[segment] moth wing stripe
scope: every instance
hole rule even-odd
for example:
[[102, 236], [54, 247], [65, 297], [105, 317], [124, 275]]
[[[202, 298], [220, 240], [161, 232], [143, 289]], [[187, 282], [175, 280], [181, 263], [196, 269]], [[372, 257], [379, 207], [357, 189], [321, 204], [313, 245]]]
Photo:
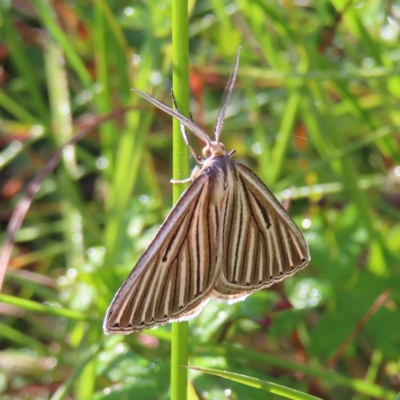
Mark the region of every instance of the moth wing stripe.
[[[249, 231], [249, 206], [246, 201], [245, 189], [242, 185], [242, 183], [239, 178], [238, 181], [239, 193], [241, 200], [241, 220], [240, 233], [244, 240], [238, 240], [238, 259], [236, 262], [235, 268], [236, 270], [235, 281], [238, 282], [243, 280], [243, 273], [247, 266], [246, 261], [246, 255], [248, 246], [249, 234], [248, 229]], [[239, 270], [237, 262], [242, 266], [239, 277]]]
[[[153, 302], [152, 311], [152, 317], [155, 317], [155, 308], [157, 303], [159, 302], [163, 295], [163, 291], [160, 297], [160, 291], [165, 281], [166, 276], [169, 272], [167, 265], [163, 266], [166, 262], [161, 262], [161, 266], [164, 268], [157, 268], [158, 272], [157, 276], [154, 280], [154, 285], [156, 285], [154, 296], [149, 296], [149, 301], [151, 300]], [[187, 232], [190, 226], [190, 225], [187, 221], [185, 226], [184, 219], [179, 227], [177, 234], [184, 237], [184, 232]], [[174, 257], [170, 256], [170, 262], [174, 263], [177, 256], [178, 258], [179, 253], [182, 249], [182, 244], [178, 251], [178, 255]], [[187, 213], [185, 220], [188, 220], [187, 216], [190, 215], [190, 208]], [[176, 241], [176, 235], [172, 239]], [[178, 241], [175, 243], [179, 243], [179, 239]], [[160, 308], [159, 306], [158, 310], [159, 312]]]
[[267, 232], [265, 236], [266, 236], [266, 238], [267, 244], [266, 244], [268, 255], [268, 261], [267, 265], [268, 265], [269, 274], [268, 279], [271, 279], [274, 275], [273, 271], [274, 263], [274, 256], [273, 245], [271, 242], [271, 237], [270, 232]]
[[[142, 310], [141, 317], [141, 321], [146, 321], [146, 314], [150, 304], [152, 300], [154, 305], [156, 297], [154, 296], [149, 296], [146, 294], [152, 292], [154, 286], [159, 286], [159, 282], [157, 278], [158, 274], [158, 270], [162, 269], [156, 267], [159, 259], [158, 257], [152, 268], [152, 275], [147, 278], [147, 282], [143, 282], [141, 285], [143, 288], [140, 293], [140, 294], [136, 296], [137, 298], [141, 297], [140, 303], [135, 303], [138, 305], [132, 308], [132, 312], [131, 319], [133, 322], [134, 318], [134, 310], [137, 309]], [[152, 307], [151, 313], [151, 317], [155, 317], [153, 311], [154, 307]], [[145, 289], [145, 285], [148, 287]], [[144, 300], [144, 305], [143, 303]]]
[[[126, 304], [125, 308], [125, 313], [128, 314], [126, 310], [127, 309], [129, 310], [129, 316], [128, 320], [133, 323], [134, 317], [134, 313], [135, 309], [139, 308], [140, 310], [140, 307], [144, 300], [146, 296], [141, 294], [145, 293], [145, 289], [150, 276], [153, 276], [155, 271], [153, 268], [149, 268], [148, 273], [144, 275], [142, 280], [140, 282], [140, 286], [138, 283], [137, 287], [139, 287], [139, 292], [137, 296], [133, 297], [132, 294], [128, 296], [125, 302]], [[132, 302], [128, 301], [132, 298]]]
[[223, 262], [222, 264], [223, 274], [226, 276], [228, 276], [229, 255], [230, 247], [230, 231], [233, 219], [229, 218], [230, 212], [232, 205], [233, 199], [229, 192], [225, 199], [223, 213], [220, 214], [221, 222], [219, 228], [219, 254]]
[[[260, 241], [259, 239], [260, 233], [256, 225], [254, 229], [256, 247], [254, 250], [255, 255], [254, 266], [252, 275], [250, 283], [255, 283], [257, 278], [256, 279], [257, 272], [259, 268], [259, 259], [260, 245]], [[254, 225], [255, 225], [255, 221], [254, 220]]]
[[249, 283], [250, 285], [251, 279], [251, 273], [253, 268], [255, 268], [255, 265], [253, 261], [254, 255], [255, 242], [254, 239], [254, 230], [250, 223], [249, 224], [249, 228], [248, 237], [250, 245], [249, 247], [248, 260], [246, 268], [245, 284]]
[[[257, 235], [256, 246], [257, 246], [255, 254], [256, 254], [256, 261], [253, 268], [255, 275], [258, 267], [258, 276], [259, 274], [258, 282], [263, 281], [263, 266], [261, 262], [262, 258], [262, 250], [260, 246], [259, 236], [262, 235], [265, 241], [264, 229], [259, 229], [264, 225], [258, 222], [258, 216], [262, 221], [266, 221], [258, 215], [257, 217], [256, 213], [257, 213], [254, 209], [255, 207], [259, 207], [259, 204], [255, 201], [254, 196], [247, 187], [242, 174], [239, 174], [238, 176], [242, 186], [244, 195], [246, 196], [247, 204], [256, 229], [257, 229]], [[260, 264], [256, 263], [260, 260]], [[251, 265], [248, 266], [251, 268]]]
[[206, 281], [205, 282], [206, 286], [210, 285], [209, 284], [210, 277], [210, 273], [212, 266], [212, 261], [214, 250], [211, 246], [211, 230], [214, 225], [215, 228], [215, 222], [216, 224], [214, 213], [214, 206], [213, 208], [211, 204], [210, 205], [207, 209], [207, 221], [210, 221], [207, 225], [207, 237], [208, 259], [208, 264]]
[[[159, 272], [155, 280], [156, 284], [156, 288], [155, 291], [154, 296], [148, 297], [153, 300], [152, 311], [152, 316], [156, 318], [156, 310], [157, 298], [159, 301], [160, 297], [160, 291], [163, 286], [163, 282], [165, 282], [165, 276], [167, 272], [167, 268], [159, 268]], [[159, 311], [159, 306], [158, 309]]]
[[277, 224], [276, 220], [275, 220], [270, 229], [270, 233], [272, 238], [274, 250], [275, 250], [274, 253], [276, 257], [280, 274], [284, 273], [283, 272], [283, 265], [282, 254], [280, 246], [278, 242], [278, 236], [277, 238], [278, 233], [277, 228]]
[[236, 163], [238, 171], [239, 171], [241, 176], [247, 181], [247, 187], [252, 187], [256, 189], [259, 193], [261, 198], [266, 197], [268, 198], [268, 202], [276, 212], [277, 211], [284, 219], [292, 222], [291, 218], [288, 215], [280, 203], [272, 193], [260, 179], [256, 175], [253, 171], [243, 164], [239, 163]]
[[[183, 267], [181, 270], [180, 281], [178, 286], [179, 290], [179, 308], [184, 306], [184, 296], [185, 292], [186, 276], [186, 272], [187, 268]], [[182, 258], [180, 261], [181, 265], [187, 266], [186, 260], [187, 262], [186, 251], [182, 251]], [[179, 258], [178, 260], [178, 265], [179, 263]]]
[[168, 309], [169, 303], [169, 299], [171, 291], [172, 282], [170, 279], [168, 282], [168, 286], [165, 299], [164, 302], [164, 316], [168, 316], [167, 317], [171, 315], [171, 311], [170, 313]]
[[[247, 252], [249, 248], [249, 224], [246, 224], [245, 228], [243, 245], [242, 247], [243, 251], [242, 252], [243, 256], [240, 259], [240, 265], [242, 265], [241, 269], [238, 268], [237, 276], [237, 282], [243, 283], [243, 277], [249, 266], [249, 261], [247, 256]], [[239, 274], [239, 270], [240, 272], [240, 277]]]
[[[162, 301], [164, 297], [165, 286], [168, 281], [168, 277], [171, 271], [171, 265], [169, 269], [166, 265], [164, 268], [159, 268], [164, 270], [163, 277], [160, 281], [158, 287], [157, 293], [157, 297], [153, 297], [154, 307], [158, 302], [158, 308], [157, 313], [159, 314], [161, 310]], [[191, 199], [195, 201], [193, 207], [188, 209], [186, 216], [184, 219], [186, 222], [186, 226], [182, 223], [180, 227], [187, 227], [187, 233], [186, 237], [189, 238], [190, 236], [189, 232], [191, 227], [190, 223], [193, 221], [193, 217], [190, 215], [194, 214], [200, 197], [201, 193], [197, 195], [197, 199], [195, 196]], [[175, 263], [177, 255], [171, 258], [170, 262]], [[182, 249], [183, 244], [182, 243], [179, 250], [183, 250]], [[182, 229], [179, 231], [184, 232], [184, 230]], [[161, 294], [159, 294], [160, 288], [161, 290]], [[185, 236], [182, 232], [182, 236], [185, 237]], [[164, 310], [164, 316], [165, 314], [165, 308]], [[167, 314], [168, 316], [171, 314]], [[153, 313], [154, 315], [154, 310]]]
[[[164, 305], [164, 311], [162, 319], [168, 318], [171, 315], [172, 311], [166, 312], [165, 310], [166, 306], [168, 311], [169, 303], [171, 294], [172, 278], [173, 274], [170, 272], [173, 272], [173, 267], [175, 263], [175, 261], [168, 269], [168, 271], [165, 278], [165, 282], [163, 282], [163, 289], [160, 298], [159, 297], [158, 301], [160, 304], [159, 310], [161, 310], [161, 305]], [[167, 291], [165, 292], [165, 288], [167, 288]], [[164, 298], [164, 293], [165, 293], [165, 297]], [[167, 317], [164, 316], [166, 315]]]
[[198, 224], [199, 230], [196, 235], [198, 235], [197, 240], [199, 252], [199, 258], [198, 281], [198, 293], [202, 293], [203, 289], [203, 284], [207, 250], [205, 247], [206, 237], [206, 229], [205, 225], [209, 225], [206, 223], [210, 221], [204, 221], [204, 216], [207, 215], [208, 203], [208, 196], [207, 196], [209, 188], [208, 187], [203, 190], [202, 194], [202, 198], [199, 209], [197, 210], [198, 216]]
[[294, 245], [299, 255], [300, 259], [304, 259], [306, 258], [303, 254], [298, 243], [296, 239], [293, 235], [291, 231], [290, 233], [292, 240], [292, 242]]
[[[193, 295], [191, 299], [195, 297], [197, 290], [197, 276], [198, 264], [197, 243], [197, 239], [196, 230], [194, 233], [195, 237], [193, 239], [191, 234], [189, 234], [188, 238], [191, 248], [192, 259], [193, 265], [192, 269], [193, 271]], [[194, 215], [192, 223], [193, 223], [193, 225], [197, 227], [197, 215]]]
[[285, 253], [288, 258], [289, 264], [289, 268], [294, 267], [293, 259], [292, 256], [292, 252], [288, 237], [288, 231], [286, 230], [286, 226], [282, 225], [281, 226], [281, 231], [284, 242], [286, 252]]
[[[175, 267], [174, 270], [174, 277], [173, 294], [173, 298], [169, 315], [171, 315], [175, 312], [175, 308], [176, 300], [178, 298], [178, 302], [179, 302], [179, 297], [178, 297], [177, 296], [177, 292], [179, 288], [178, 286], [179, 272], [179, 265], [178, 263], [179, 257], [176, 257], [174, 260]], [[179, 303], [178, 305], [177, 310], [179, 309]]]
[[[121, 321], [122, 317], [122, 315], [126, 310], [129, 306], [129, 315], [130, 313], [129, 321], [132, 321], [133, 313], [139, 300], [141, 299], [141, 295], [145, 287], [145, 285], [140, 284], [138, 289], [139, 291], [138, 295], [134, 298], [132, 303], [128, 300], [130, 300], [132, 296], [127, 296], [123, 298], [122, 299], [121, 306], [119, 310], [118, 311], [118, 321]], [[147, 279], [149, 275], [154, 271], [150, 268], [145, 271], [145, 272], [140, 282], [141, 283]]]
[[241, 176], [245, 179], [249, 187], [253, 187], [257, 191], [260, 198], [266, 197], [268, 199], [268, 203], [274, 211], [278, 213], [281, 218], [289, 225], [290, 231], [294, 233], [298, 239], [303, 245], [303, 247], [307, 248], [304, 238], [300, 230], [287, 213], [286, 211], [280, 203], [275, 197], [272, 193], [265, 185], [256, 175], [253, 171], [243, 164], [237, 162], [237, 168]]
[[195, 218], [196, 222], [195, 240], [196, 246], [196, 259], [197, 261], [195, 273], [196, 275], [196, 290], [195, 294], [196, 298], [200, 290], [201, 280], [202, 257], [202, 253], [200, 249], [200, 237], [199, 228], [200, 230], [201, 217], [199, 212], [197, 209]]
[[[267, 221], [265, 218], [265, 212], [266, 211], [262, 212], [260, 203], [256, 201], [256, 198], [253, 192], [248, 188], [246, 188], [249, 202], [251, 207], [253, 211], [253, 217], [255, 220], [256, 226], [263, 238], [264, 248], [264, 254], [260, 248], [261, 260], [266, 256], [268, 261], [267, 260], [266, 268], [269, 272], [269, 277], [273, 277], [274, 254], [273, 247], [271, 241], [272, 231], [273, 227], [271, 224], [271, 218], [267, 213], [268, 219]], [[259, 278], [258, 282], [264, 281], [265, 277], [264, 278], [263, 273], [265, 266], [262, 264], [260, 264], [259, 273]], [[268, 222], [269, 220], [269, 229], [268, 226]]]
[[240, 260], [239, 251], [241, 246], [242, 238], [243, 209], [243, 202], [241, 197], [239, 188], [236, 186], [235, 194], [237, 199], [239, 214], [237, 211], [237, 207], [233, 214], [238, 216], [233, 217], [235, 224], [234, 234], [232, 240], [232, 244], [234, 251], [234, 255], [233, 264], [230, 264], [231, 268], [231, 279], [228, 280], [232, 281], [237, 282], [238, 278], [237, 276], [238, 270], [238, 260]]
[[[192, 267], [193, 271], [193, 296], [189, 299], [191, 300], [196, 297], [198, 289], [199, 270], [200, 258], [199, 249], [199, 245], [198, 226], [200, 217], [198, 208], [200, 200], [202, 197], [202, 191], [196, 201], [195, 205], [193, 209], [193, 216], [191, 219], [191, 229], [192, 230], [188, 231], [187, 239], [192, 252], [191, 260], [194, 262]], [[194, 238], [192, 237], [194, 234]]]
[[188, 266], [189, 266], [188, 271], [188, 283], [187, 302], [189, 302], [192, 298], [192, 275], [192, 268], [190, 267], [192, 264], [191, 259], [190, 244], [189, 237], [188, 240], [186, 242], [188, 261], [189, 259]]
[[[265, 240], [265, 236], [264, 239], [261, 243], [259, 254], [259, 265], [258, 263], [259, 270], [259, 274], [258, 281], [257, 283], [263, 282], [264, 278], [263, 274], [265, 263], [265, 257], [267, 252]], [[272, 264], [267, 264], [267, 268], [271, 268], [270, 265]]]
[[308, 262], [310, 258], [308, 247], [303, 235], [300, 230], [287, 213], [279, 202], [261, 180], [257, 177], [255, 173], [246, 166], [240, 163], [237, 163], [237, 169], [241, 177], [246, 180], [247, 187], [256, 190], [257, 194], [260, 198], [266, 197], [268, 199], [268, 203], [271, 207], [287, 225], [287, 230], [290, 234], [297, 249], [300, 255], [301, 259], [305, 260], [304, 263]]
[[234, 227], [234, 223], [233, 214], [236, 204], [236, 197], [232, 193], [230, 197], [229, 195], [228, 207], [229, 215], [228, 221], [229, 227], [229, 231], [228, 235], [226, 239], [227, 244], [226, 261], [226, 276], [228, 280], [231, 280], [231, 277], [229, 275], [230, 269], [229, 271], [229, 266], [230, 266], [232, 262], [231, 255], [233, 252], [234, 247], [233, 246], [232, 235], [232, 231]]
[[242, 240], [242, 244], [239, 251], [239, 262], [242, 266], [239, 277], [239, 267], [238, 269], [236, 282], [243, 282], [243, 277], [247, 275], [247, 269], [252, 269], [251, 259], [248, 255], [248, 251], [251, 247], [252, 250], [255, 244], [250, 241], [251, 219], [251, 209], [249, 213], [249, 209], [250, 205], [246, 202], [245, 189], [241, 186], [241, 194], [243, 205], [243, 222], [244, 226], [241, 230], [243, 231], [244, 235], [244, 240]]
[[[174, 262], [182, 249], [183, 244], [181, 242], [181, 238], [187, 236], [187, 233], [190, 228], [190, 214], [194, 212], [195, 206], [193, 209], [189, 209], [186, 214], [185, 218], [183, 218], [181, 222], [175, 235], [171, 235], [171, 239], [167, 247], [172, 254], [177, 246], [181, 243], [180, 247], [179, 247], [177, 255], [176, 254], [174, 258], [171, 254], [170, 258], [170, 262]], [[152, 292], [152, 288], [155, 284], [156, 288], [155, 291], [154, 296], [148, 296], [148, 301], [146, 305], [146, 310], [148, 305], [151, 300], [153, 302], [152, 311], [152, 317], [155, 317], [155, 305], [159, 300], [159, 296], [160, 290], [165, 280], [165, 276], [168, 270], [167, 265], [163, 266], [166, 262], [161, 262], [161, 266], [164, 268], [156, 268], [158, 272], [149, 291]], [[171, 242], [175, 243], [175, 247], [171, 245]], [[160, 251], [163, 252], [163, 249]]]
[[269, 277], [273, 277], [273, 249], [271, 243], [271, 217], [266, 210], [262, 208], [262, 204], [258, 200], [252, 190], [250, 185], [246, 186], [247, 181], [244, 180], [243, 174], [239, 175], [249, 207], [250, 212], [254, 220], [260, 235], [263, 237], [263, 248], [260, 247], [259, 251], [260, 259], [260, 263], [258, 266], [258, 282], [263, 282], [265, 279], [263, 272], [266, 269], [263, 261], [266, 256], [268, 260], [266, 268], [269, 272]]

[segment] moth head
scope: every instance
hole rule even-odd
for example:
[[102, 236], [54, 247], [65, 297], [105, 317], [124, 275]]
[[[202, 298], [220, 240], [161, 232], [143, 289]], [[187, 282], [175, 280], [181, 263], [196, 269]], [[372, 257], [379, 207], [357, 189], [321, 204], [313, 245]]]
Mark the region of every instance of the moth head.
[[202, 150], [202, 155], [205, 159], [218, 157], [226, 155], [225, 147], [222, 143], [215, 141], [211, 141], [209, 145], [208, 143]]

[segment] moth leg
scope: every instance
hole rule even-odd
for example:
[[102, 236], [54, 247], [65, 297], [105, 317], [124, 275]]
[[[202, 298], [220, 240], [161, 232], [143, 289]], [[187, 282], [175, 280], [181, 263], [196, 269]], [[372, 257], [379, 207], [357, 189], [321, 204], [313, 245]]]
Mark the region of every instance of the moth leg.
[[[201, 162], [202, 160], [202, 158], [197, 155], [193, 148], [190, 144], [188, 139], [188, 135], [185, 126], [180, 121], [180, 126], [181, 132], [185, 142], [194, 158], [198, 161]], [[173, 105], [175, 109], [179, 112], [179, 109], [176, 102], [173, 92], [173, 90], [171, 90], [171, 96]], [[192, 116], [190, 113], [190, 118], [193, 122]]]
[[196, 166], [193, 170], [190, 177], [182, 180], [177, 180], [171, 179], [170, 182], [174, 184], [192, 183], [190, 182], [192, 182], [199, 176], [201, 169], [200, 167]]

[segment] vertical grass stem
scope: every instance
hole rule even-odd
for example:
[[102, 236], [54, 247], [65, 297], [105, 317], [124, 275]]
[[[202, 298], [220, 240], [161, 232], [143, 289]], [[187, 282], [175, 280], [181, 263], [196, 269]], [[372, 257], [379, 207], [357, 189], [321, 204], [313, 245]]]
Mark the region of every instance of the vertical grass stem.
[[[172, 34], [173, 56], [173, 89], [175, 98], [182, 114], [188, 115], [189, 109], [189, 52], [188, 29], [188, 4], [187, 0], [173, 0], [172, 5]], [[187, 369], [183, 367], [188, 365], [188, 322], [172, 323], [171, 377], [171, 400], [187, 400]], [[173, 124], [173, 179], [177, 180], [181, 180], [189, 176], [189, 165], [188, 161], [189, 153], [181, 134], [179, 122], [174, 119]], [[178, 200], [185, 188], [182, 184], [174, 185], [173, 192], [173, 199], [174, 203]]]

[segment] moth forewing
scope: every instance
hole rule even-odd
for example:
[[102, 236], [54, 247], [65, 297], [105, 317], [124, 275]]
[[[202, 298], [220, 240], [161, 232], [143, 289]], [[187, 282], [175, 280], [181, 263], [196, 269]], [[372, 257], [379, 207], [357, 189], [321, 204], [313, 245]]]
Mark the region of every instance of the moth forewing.
[[223, 240], [225, 257], [220, 276], [216, 284], [216, 291], [219, 298], [235, 300], [245, 298], [248, 294], [269, 286], [290, 276], [308, 264], [310, 258], [307, 244], [301, 232], [274, 196], [257, 176], [249, 168], [242, 164], [236, 163], [237, 176], [235, 183], [235, 189], [230, 199], [231, 207], [227, 206], [227, 215], [223, 224], [224, 228]]
[[180, 121], [182, 132], [187, 139], [185, 126], [205, 142], [205, 159], [195, 158], [203, 164], [200, 170], [197, 166], [192, 174], [190, 186], [182, 195], [165, 220], [155, 237], [115, 296], [107, 311], [104, 323], [104, 331], [109, 334], [119, 333], [126, 334], [170, 322], [190, 319], [198, 314], [210, 298], [231, 302], [242, 301], [250, 294], [292, 275], [308, 264], [310, 258], [307, 244], [301, 232], [278, 201], [260, 179], [247, 167], [231, 159], [234, 151], [227, 153], [219, 140], [223, 119], [236, 77], [240, 52], [239, 48], [228, 84], [224, 103], [218, 115], [215, 127], [215, 141], [211, 140], [201, 128], [185, 116], [138, 90], [132, 89], [159, 108]]
[[[213, 182], [202, 172], [183, 194], [169, 214], [156, 235], [114, 298], [107, 312], [104, 324], [104, 330], [108, 333], [128, 333], [175, 320], [192, 315], [199, 307], [209, 297], [215, 272], [207, 261], [216, 257], [216, 226], [215, 222], [208, 230], [198, 228], [204, 224], [204, 216], [208, 215], [212, 220], [213, 214], [209, 213], [210, 197], [209, 185]], [[209, 244], [207, 250], [207, 259], [199, 253], [198, 242], [205, 239]], [[207, 273], [199, 277], [200, 269], [199, 260], [203, 261], [201, 268]], [[200, 232], [205, 236], [200, 238]]]

